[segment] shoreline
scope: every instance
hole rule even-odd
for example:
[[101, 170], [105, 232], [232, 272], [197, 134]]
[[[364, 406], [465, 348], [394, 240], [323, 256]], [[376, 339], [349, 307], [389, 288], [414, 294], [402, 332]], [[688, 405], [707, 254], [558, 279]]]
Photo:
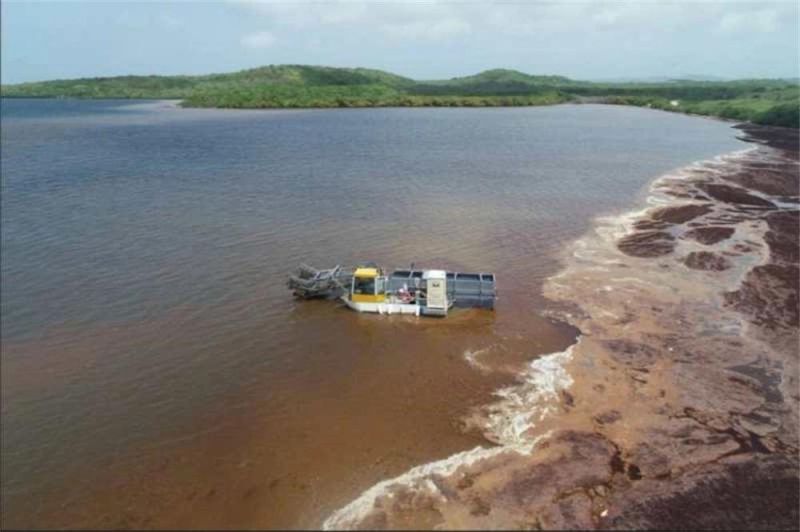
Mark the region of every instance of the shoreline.
[[[424, 348], [411, 348], [412, 356], [380, 350], [380, 357], [358, 355], [375, 350], [370, 343], [339, 351], [329, 347], [346, 327], [334, 326], [316, 346], [303, 351], [328, 353], [340, 368], [344, 359], [356, 364], [380, 386], [351, 395], [329, 372], [312, 370], [323, 365], [294, 364], [310, 369], [315, 383], [331, 387], [323, 395], [305, 394], [305, 386], [286, 387], [277, 404], [293, 403], [292, 423], [271, 423], [274, 402], [260, 401], [262, 387], [248, 389], [221, 403], [235, 406], [251, 404], [247, 415], [208, 415], [175, 432], [181, 438], [188, 437], [192, 443], [174, 445], [164, 439], [164, 451], [149, 452], [132, 445], [131, 452], [105, 463], [109, 466], [80, 470], [73, 482], [56, 485], [44, 498], [16, 506], [15, 511], [28, 507], [38, 523], [125, 527], [224, 526], [316, 526], [370, 485], [400, 474], [420, 488], [427, 488], [430, 474], [441, 477], [454, 472], [467, 460], [479, 470], [488, 459], [507, 462], [506, 473], [514, 474], [513, 457], [504, 452], [462, 452], [477, 445], [496, 449], [498, 443], [518, 448], [530, 460], [546, 449], [554, 432], [543, 425], [548, 419], [530, 419], [532, 412], [556, 418], [578, 403], [574, 390], [581, 386], [563, 367], [577, 363], [576, 350], [585, 351], [582, 343], [569, 349], [577, 334], [560, 319], [555, 330], [541, 322], [540, 308], [548, 308], [542, 297], [543, 280], [559, 272], [558, 252], [552, 249], [544, 272], [501, 301], [510, 312], [503, 311], [491, 342], [471, 318], [445, 324], [475, 336], [456, 349], [448, 333], [432, 334], [441, 324], [426, 325]], [[365, 342], [379, 333], [406, 340], [406, 334], [377, 329], [397, 329], [397, 325], [381, 327], [360, 317], [316, 312], [309, 308], [296, 316], [296, 323], [350, 323], [349, 330], [366, 332]], [[538, 248], [524, 245], [532, 235], [521, 226], [511, 241], [523, 244], [505, 278], [509, 285], [535, 271], [532, 255]], [[147, 338], [148, 326], [144, 321], [121, 334], [114, 333], [105, 344], [87, 343], [89, 353]], [[627, 196], [603, 213], [642, 203], [649, 179], [637, 173], [634, 194], [628, 194], [629, 187], [616, 187]], [[468, 515], [486, 513], [488, 527], [498, 516], [491, 497], [474, 496]], [[742, 144], [734, 141], [720, 144], [693, 157], [686, 152], [671, 164], [683, 164]], [[560, 241], [559, 250], [581, 235], [594, 220], [584, 215], [584, 223]], [[571, 108], [560, 111], [640, 115], [645, 113]], [[416, 420], [402, 411], [423, 406], [430, 412]], [[465, 476], [450, 490], [465, 489], [477, 482]], [[437, 381], [458, 385], [442, 397]], [[179, 315], [165, 315], [164, 323], [187, 324]], [[159, 104], [133, 102], [127, 106], [159, 110]], [[732, 138], [729, 127], [706, 123], [712, 129]], [[436, 526], [436, 511], [425, 513], [432, 519], [417, 526]], [[63, 361], [63, 351], [55, 341], [51, 354]], [[111, 331], [99, 329], [85, 338], [101, 338]], [[438, 467], [414, 466], [443, 458]], [[211, 434], [205, 430], [216, 425], [229, 427]], [[568, 334], [562, 343], [543, 339], [562, 337], [561, 331]], [[264, 445], [278, 433], [282, 442]], [[246, 338], [258, 338], [262, 331], [254, 329]], [[651, 176], [665, 171], [672, 165], [661, 165]], [[496, 248], [499, 257], [507, 256], [505, 246]], [[28, 344], [29, 353], [46, 344]], [[488, 477], [504, 483], [504, 473]], [[430, 349], [447, 356], [430, 357]], [[35, 366], [25, 373], [36, 377]], [[239, 302], [229, 310], [242, 310]], [[542, 446], [531, 452], [537, 440]], [[589, 334], [581, 342], [594, 340]], [[535, 292], [536, 303], [528, 301]]]
[[[581, 330], [581, 340], [563, 353], [543, 356], [532, 363], [547, 366], [550, 378], [523, 376], [520, 384], [497, 393], [501, 400], [476, 412], [475, 421], [502, 447], [470, 451], [412, 469], [408, 474], [378, 484], [326, 519], [325, 528], [482, 527], [600, 528], [725, 527], [796, 527], [798, 523], [797, 397], [797, 280], [798, 162], [796, 129], [737, 125], [752, 147], [686, 167], [653, 181], [645, 208], [597, 220], [594, 231], [575, 242], [561, 272], [545, 282], [545, 296], [574, 310], [551, 312]], [[513, 411], [501, 406], [512, 395]], [[554, 356], [563, 364], [547, 365]]]
[[629, 107], [715, 120], [736, 125], [732, 127], [764, 127], [797, 132], [798, 128], [770, 125], [762, 125], [747, 121], [710, 114], [704, 114], [694, 113], [678, 109], [664, 109], [656, 107], [609, 101], [584, 101], [577, 99], [548, 103], [509, 105], [484, 104], [480, 105], [450, 105], [449, 103], [418, 105], [350, 105], [296, 106], [256, 107], [237, 107], [182, 105], [186, 98], [128, 98], [122, 97], [94, 98], [61, 97], [45, 96], [2, 96], [0, 99], [21, 100], [19, 99], [93, 101], [114, 101], [168, 103], [179, 109], [195, 109], [237, 111], [281, 111], [371, 109], [444, 109], [448, 108], [461, 109], [552, 107], [563, 105], [603, 105]]

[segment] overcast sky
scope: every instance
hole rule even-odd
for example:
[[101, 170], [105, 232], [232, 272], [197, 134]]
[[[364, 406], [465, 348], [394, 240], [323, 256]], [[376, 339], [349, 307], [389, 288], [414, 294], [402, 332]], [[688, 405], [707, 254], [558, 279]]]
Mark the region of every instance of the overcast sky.
[[157, 2], [153, 1], [49, 2], [2, 0], [2, 82], [9, 83], [50, 79], [131, 74], [193, 74], [231, 71], [268, 64], [292, 63], [379, 68], [418, 79], [450, 78], [492, 68], [511, 68], [534, 74], [558, 74], [580, 79], [636, 78], [693, 75], [728, 77], [798, 77], [798, 7], [795, 1], [744, 2], [735, 0], [647, 1], [474, 2], [366, 1], [326, 2], [278, 1]]

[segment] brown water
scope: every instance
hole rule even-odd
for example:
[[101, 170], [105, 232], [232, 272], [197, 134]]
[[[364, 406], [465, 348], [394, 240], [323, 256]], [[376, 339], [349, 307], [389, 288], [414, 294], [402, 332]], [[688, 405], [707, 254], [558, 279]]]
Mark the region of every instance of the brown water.
[[412, 468], [398, 476], [381, 481], [324, 520], [325, 529], [665, 529], [798, 529], [798, 331], [798, 175], [796, 130], [747, 126], [741, 127], [756, 145], [672, 171], [653, 182], [648, 198], [626, 213], [598, 217], [592, 230], [564, 248], [564, 267], [543, 284], [546, 297], [567, 304], [567, 313], [554, 312], [581, 329], [581, 339], [566, 350], [538, 357], [520, 371], [521, 381], [497, 391], [498, 399], [477, 409], [469, 419], [499, 446], [482, 446]]
[[[728, 124], [652, 111], [601, 106], [564, 106], [536, 109], [243, 112], [179, 110], [163, 103], [3, 101], [2, 137], [3, 220], [2, 485], [3, 526], [270, 528], [315, 526], [370, 485], [425, 462], [488, 443], [462, 421], [472, 407], [492, 401], [492, 391], [513, 381], [523, 361], [570, 346], [576, 331], [542, 317], [542, 281], [557, 270], [559, 250], [586, 230], [595, 216], [627, 208], [653, 178], [673, 168], [739, 147]], [[361, 261], [496, 272], [501, 295], [495, 311], [459, 311], [444, 319], [356, 315], [329, 301], [295, 302], [283, 285], [286, 273], [303, 260], [322, 267]]]

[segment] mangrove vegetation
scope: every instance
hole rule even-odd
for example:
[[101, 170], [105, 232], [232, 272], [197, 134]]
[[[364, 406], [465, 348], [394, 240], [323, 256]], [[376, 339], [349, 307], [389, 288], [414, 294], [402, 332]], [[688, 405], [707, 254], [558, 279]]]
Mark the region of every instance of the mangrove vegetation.
[[119, 98], [181, 99], [185, 107], [250, 108], [403, 107], [462, 107], [546, 105], [569, 102], [595, 102], [638, 106], [795, 128], [800, 126], [800, 84], [797, 79], [761, 79], [726, 81], [673, 80], [654, 83], [602, 83], [574, 80], [561, 76], [530, 75], [512, 70], [496, 69], [469, 76], [444, 80], [417, 80], [374, 69], [325, 67], [301, 65], [272, 65], [233, 73], [196, 76], [123, 76], [51, 81], [5, 85], [0, 88], [3, 97]]

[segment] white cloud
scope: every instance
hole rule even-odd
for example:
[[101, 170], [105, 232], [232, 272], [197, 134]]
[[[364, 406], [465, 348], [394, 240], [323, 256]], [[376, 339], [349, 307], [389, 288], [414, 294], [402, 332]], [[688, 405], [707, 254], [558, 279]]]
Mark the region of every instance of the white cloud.
[[352, 28], [357, 31], [367, 31], [375, 27], [390, 37], [441, 41], [453, 38], [470, 32], [472, 25], [461, 13], [463, 5], [432, 2], [421, 2], [335, 1], [327, 3], [310, 3], [304, 0], [284, 0], [280, 2], [264, 2], [257, 0], [247, 0], [242, 3], [236, 2], [254, 13], [268, 18], [273, 26], [313, 31], [325, 27], [335, 29]]
[[757, 11], [743, 11], [728, 13], [723, 16], [719, 23], [719, 29], [724, 32], [732, 33], [749, 31], [770, 32], [775, 31], [778, 23], [778, 14], [776, 10], [772, 9], [765, 9]]
[[451, 18], [436, 22], [428, 28], [429, 35], [434, 38], [447, 38], [471, 32], [471, 24], [463, 20], [455, 18]]
[[274, 44], [276, 40], [273, 34], [267, 31], [263, 31], [254, 33], [243, 36], [240, 40], [242, 46], [253, 49], [263, 49], [268, 48]]
[[458, 18], [447, 18], [447, 19], [432, 21], [419, 21], [400, 24], [385, 23], [381, 26], [385, 33], [392, 37], [400, 39], [406, 39], [442, 41], [447, 40], [469, 33], [471, 30], [471, 25], [467, 22]]
[[[798, 7], [796, 0], [615, 0], [503, 1], [492, 3], [473, 0], [332, 0], [328, 2], [303, 0], [229, 0], [247, 13], [249, 19], [257, 28], [271, 31], [283, 42], [294, 44], [287, 60], [302, 62], [307, 60], [298, 50], [313, 50], [312, 62], [362, 63], [366, 57], [371, 65], [403, 69], [414, 63], [409, 54], [414, 50], [432, 57], [445, 57], [465, 71], [506, 63], [520, 69], [564, 73], [621, 70], [620, 62], [607, 59], [623, 50], [631, 56], [629, 70], [636, 58], [638, 70], [657, 73], [671, 69], [681, 73], [705, 68], [692, 66], [715, 54], [725, 63], [715, 69], [720, 72], [733, 65], [724, 47], [749, 41], [767, 46], [780, 40], [790, 49], [786, 62], [797, 56], [796, 45]], [[453, 42], [480, 52], [466, 55], [463, 61], [452, 61], [453, 46], [446, 46]], [[360, 47], [363, 42], [372, 43], [369, 47]]]
[[771, 31], [784, 19], [796, 14], [796, 3], [792, 0], [766, 0], [760, 3], [753, 0], [569, 0], [534, 2], [483, 3], [475, 1], [395, 0], [333, 0], [326, 2], [303, 0], [228, 0], [254, 13], [266, 17], [274, 27], [315, 28], [324, 27], [350, 27], [356, 29], [383, 28], [399, 34], [455, 36], [471, 30], [488, 29], [519, 32], [538, 31], [577, 31], [611, 27], [644, 27], [657, 31], [665, 22], [682, 27], [691, 27], [710, 23], [726, 30], [752, 29], [765, 32]]

